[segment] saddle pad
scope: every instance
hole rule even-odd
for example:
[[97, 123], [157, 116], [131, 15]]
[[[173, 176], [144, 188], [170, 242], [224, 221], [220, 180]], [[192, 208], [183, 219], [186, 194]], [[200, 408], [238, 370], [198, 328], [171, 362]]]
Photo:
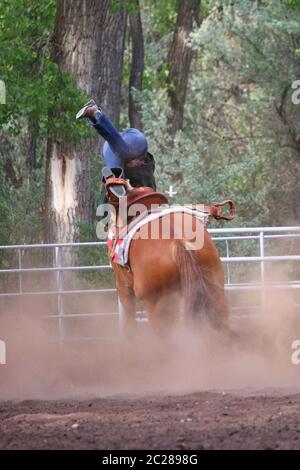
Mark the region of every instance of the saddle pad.
[[140, 228], [151, 222], [169, 214], [182, 213], [193, 215], [205, 225], [208, 223], [209, 217], [208, 212], [198, 210], [198, 209], [186, 206], [177, 206], [167, 207], [163, 206], [157, 209], [153, 212], [149, 213], [145, 212], [135, 219], [119, 233], [118, 239], [116, 241], [116, 227], [112, 225], [109, 229], [107, 243], [112, 261], [124, 267], [129, 267], [128, 258], [131, 241], [133, 240], [136, 233]]

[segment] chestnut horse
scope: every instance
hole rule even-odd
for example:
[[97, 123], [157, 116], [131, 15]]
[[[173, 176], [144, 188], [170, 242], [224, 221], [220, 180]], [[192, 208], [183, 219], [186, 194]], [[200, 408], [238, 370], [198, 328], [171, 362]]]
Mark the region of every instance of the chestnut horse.
[[[213, 328], [226, 330], [228, 323], [228, 305], [224, 290], [224, 274], [219, 254], [204, 224], [193, 215], [187, 214], [179, 218], [175, 214], [171, 214], [168, 221], [170, 225], [170, 236], [167, 240], [161, 236], [164, 216], [151, 222], [151, 231], [147, 239], [136, 237], [131, 241], [129, 252], [129, 262], [130, 270], [112, 261], [112, 267], [115, 275], [117, 292], [121, 303], [125, 332], [130, 334], [136, 327], [136, 300], [140, 301], [143, 305], [148, 317], [149, 323], [157, 333], [162, 334], [168, 332], [179, 315], [180, 298], [184, 298], [184, 314], [186, 318], [195, 320], [199, 319], [206, 320]], [[202, 231], [203, 239], [201, 247], [193, 250], [189, 249], [196, 239], [183, 237], [179, 239], [175, 235], [178, 231], [179, 225], [190, 221], [194, 234], [196, 230]], [[219, 218], [234, 219], [235, 208], [232, 202], [230, 217], [226, 217], [219, 214]], [[154, 239], [150, 237], [153, 230], [160, 235]]]

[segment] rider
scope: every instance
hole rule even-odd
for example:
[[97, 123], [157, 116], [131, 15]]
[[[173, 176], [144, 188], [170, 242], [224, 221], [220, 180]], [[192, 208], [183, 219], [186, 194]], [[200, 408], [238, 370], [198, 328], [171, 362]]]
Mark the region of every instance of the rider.
[[137, 129], [129, 128], [122, 132], [118, 132], [111, 122], [94, 100], [90, 100], [76, 115], [77, 119], [85, 117], [87, 121], [106, 141], [103, 146], [103, 156], [105, 164], [111, 171], [110, 176], [121, 177], [130, 180], [131, 186], [145, 186], [152, 187], [155, 191], [156, 187], [154, 175], [155, 165], [154, 157], [148, 151], [148, 143], [144, 134]]

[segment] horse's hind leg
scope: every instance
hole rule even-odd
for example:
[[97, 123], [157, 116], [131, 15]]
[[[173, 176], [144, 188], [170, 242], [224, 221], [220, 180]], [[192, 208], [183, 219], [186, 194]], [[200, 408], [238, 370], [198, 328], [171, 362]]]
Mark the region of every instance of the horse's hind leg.
[[170, 333], [176, 322], [179, 318], [179, 298], [177, 293], [166, 293], [162, 294], [149, 297], [143, 301], [144, 307], [146, 311], [148, 318], [149, 323], [154, 332], [160, 336], [164, 336]]
[[121, 316], [120, 321], [122, 332], [125, 337], [130, 337], [134, 335], [137, 330], [136, 313], [136, 299], [133, 290], [127, 287], [117, 285], [117, 289], [119, 298], [119, 315]]
[[[229, 309], [228, 300], [224, 288], [223, 274], [222, 271], [219, 277], [212, 275], [207, 277], [206, 282], [207, 282], [208, 296], [210, 300], [208, 303], [208, 309], [212, 309], [215, 313], [215, 317], [220, 320], [217, 320], [215, 324], [224, 329], [224, 331], [228, 329]], [[219, 280], [221, 276], [221, 281]]]

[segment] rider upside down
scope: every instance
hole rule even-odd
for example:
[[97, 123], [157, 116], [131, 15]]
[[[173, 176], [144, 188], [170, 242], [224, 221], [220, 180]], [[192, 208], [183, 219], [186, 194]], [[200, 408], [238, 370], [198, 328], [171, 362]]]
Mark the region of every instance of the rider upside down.
[[[231, 200], [211, 206], [203, 206], [203, 213], [209, 215], [205, 219], [192, 210], [186, 213], [180, 218], [173, 212], [168, 213], [169, 237], [163, 237], [163, 227], [166, 217], [164, 213], [151, 222], [151, 229], [146, 219], [146, 230], [151, 234], [147, 237], [138, 237], [131, 240], [127, 266], [121, 265], [115, 261], [113, 250], [109, 250], [110, 257], [116, 280], [116, 286], [124, 314], [124, 329], [129, 335], [136, 330], [136, 300], [141, 301], [148, 315], [150, 324], [158, 334], [164, 334], [170, 331], [178, 315], [179, 297], [184, 298], [184, 315], [193, 320], [205, 320], [215, 329], [228, 332], [228, 305], [224, 290], [224, 274], [219, 254], [206, 228], [206, 223], [210, 216], [220, 219], [232, 220], [235, 215], [235, 207]], [[156, 187], [154, 175], [155, 165], [154, 158], [148, 151], [148, 143], [144, 134], [137, 129], [130, 128], [122, 132], [118, 132], [102, 110], [91, 99], [77, 114], [77, 119], [85, 117], [87, 121], [105, 140], [103, 148], [105, 186], [103, 184], [102, 203], [106, 200], [116, 207], [115, 219], [109, 223], [119, 227], [125, 224], [120, 216], [119, 205], [123, 195], [130, 195], [132, 199], [139, 197], [141, 192], [148, 192], [141, 203], [159, 196], [155, 191]], [[230, 204], [230, 213], [227, 217], [222, 215], [220, 206]], [[195, 248], [195, 234], [202, 233], [202, 244]], [[192, 234], [187, 236], [184, 231], [186, 224], [193, 228]], [[117, 246], [118, 236], [117, 230], [113, 246]], [[158, 237], [151, 237], [153, 227]], [[128, 202], [126, 215], [131, 207]], [[145, 204], [146, 213], [150, 208]], [[183, 235], [177, 237], [178, 230]], [[164, 196], [160, 195], [161, 202]], [[128, 221], [126, 216], [126, 229]]]

